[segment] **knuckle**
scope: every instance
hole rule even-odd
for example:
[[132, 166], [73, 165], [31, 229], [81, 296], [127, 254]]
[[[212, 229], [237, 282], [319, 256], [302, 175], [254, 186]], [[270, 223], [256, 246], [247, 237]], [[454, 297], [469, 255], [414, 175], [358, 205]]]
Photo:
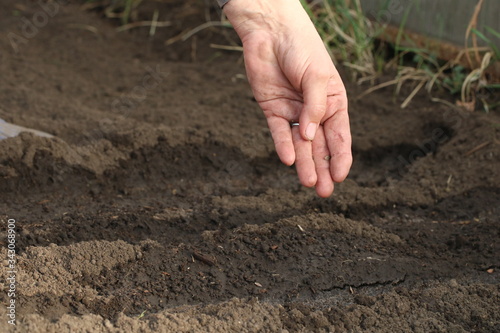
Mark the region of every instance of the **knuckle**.
[[322, 119], [326, 112], [326, 105], [318, 104], [309, 104], [304, 106], [304, 110], [303, 111], [305, 115], [306, 116], [311, 119]]

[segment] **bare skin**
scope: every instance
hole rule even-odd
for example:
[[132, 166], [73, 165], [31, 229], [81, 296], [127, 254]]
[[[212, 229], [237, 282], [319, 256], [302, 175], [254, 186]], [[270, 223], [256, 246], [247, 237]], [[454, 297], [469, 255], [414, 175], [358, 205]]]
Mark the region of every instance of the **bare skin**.
[[[231, 0], [224, 8], [225, 13], [243, 42], [246, 70], [254, 95], [265, 115], [280, 159], [287, 165], [295, 164], [300, 181], [304, 186], [311, 187], [315, 186], [317, 194], [322, 197], [329, 197], [333, 192], [335, 182], [342, 182], [347, 176], [352, 163], [351, 142], [346, 91], [341, 79], [318, 33], [298, 0]], [[299, 122], [300, 126], [291, 127], [290, 122]]]

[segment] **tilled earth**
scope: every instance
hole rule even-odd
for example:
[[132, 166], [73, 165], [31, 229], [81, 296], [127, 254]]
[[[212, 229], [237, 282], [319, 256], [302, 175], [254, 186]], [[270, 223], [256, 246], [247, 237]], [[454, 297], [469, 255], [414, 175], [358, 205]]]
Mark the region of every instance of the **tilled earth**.
[[204, 13], [175, 0], [156, 4], [162, 20], [172, 20], [172, 27], [161, 28], [153, 38], [148, 38], [149, 27], [117, 33], [115, 23], [101, 18], [98, 11], [83, 11], [78, 3], [65, 5], [30, 37], [12, 47], [12, 33], [22, 36], [21, 17], [31, 19], [42, 9], [37, 2], [7, 0], [0, 3], [0, 119], [55, 134], [54, 140], [26, 134], [0, 142], [0, 185], [1, 249], [4, 265], [0, 266], [1, 302], [7, 306], [7, 220], [16, 219], [17, 276], [15, 328], [7, 323], [7, 307], [0, 307], [0, 331], [35, 332], [494, 332], [500, 331], [499, 249], [500, 179], [500, 118], [498, 113], [467, 113], [418, 95], [406, 110], [398, 107], [403, 96], [394, 96], [391, 88], [357, 99], [364, 88], [346, 82], [349, 95], [354, 158], [352, 173], [328, 200], [316, 197], [314, 190], [301, 187], [293, 169], [279, 163], [263, 115], [252, 97], [239, 53], [210, 48], [209, 43], [224, 44], [236, 39], [232, 32], [209, 29], [184, 42], [164, 44], [194, 22], [204, 22]]

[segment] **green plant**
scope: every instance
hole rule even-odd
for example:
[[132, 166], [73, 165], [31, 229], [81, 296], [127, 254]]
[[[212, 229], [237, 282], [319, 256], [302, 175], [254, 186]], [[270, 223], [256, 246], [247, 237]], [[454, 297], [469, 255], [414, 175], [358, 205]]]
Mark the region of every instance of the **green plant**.
[[[405, 26], [412, 9], [412, 3], [406, 8], [398, 30], [394, 45], [394, 56], [390, 59], [386, 59], [384, 51], [374, 49], [374, 40], [380, 37], [383, 27], [369, 21], [363, 13], [359, 0], [319, 0], [312, 3], [302, 0], [302, 4], [306, 9], [333, 57], [351, 69], [354, 76], [358, 82], [371, 81], [380, 73], [385, 70], [396, 71], [394, 79], [388, 81], [372, 87], [366, 90], [361, 97], [378, 89], [392, 85], [396, 86], [396, 94], [400, 93], [403, 84], [413, 84], [413, 89], [404, 101], [401, 107], [406, 107], [420, 90], [424, 87], [430, 94], [436, 87], [448, 90], [452, 94], [460, 94], [460, 99], [457, 104], [473, 111], [476, 104], [476, 95], [485, 89], [492, 90], [498, 89], [500, 85], [490, 81], [487, 71], [492, 64], [500, 61], [500, 51], [496, 44], [482, 32], [477, 29], [477, 18], [482, 4], [482, 0], [478, 2], [467, 29], [466, 40], [472, 35], [473, 47], [467, 47], [454, 59], [447, 61], [440, 60], [427, 47], [419, 46], [405, 32]], [[500, 33], [488, 27], [483, 28], [493, 37], [500, 38]], [[481, 48], [477, 46], [477, 38], [482, 40], [489, 46]], [[481, 98], [484, 109], [489, 111], [493, 104], [489, 105]], [[470, 65], [468, 70], [462, 64], [466, 59]], [[474, 55], [475, 63], [471, 59], [470, 54]], [[435, 98], [431, 100], [443, 101]]]
[[351, 69], [354, 77], [361, 77], [363, 81], [375, 77], [377, 67], [373, 51], [374, 47], [373, 43], [375, 32], [371, 23], [362, 12], [361, 5], [359, 0], [327, 0], [317, 1], [313, 4], [308, 4], [306, 0], [301, 0], [304, 7], [309, 14], [319, 33], [334, 59], [341, 62]]
[[443, 79], [442, 82], [444, 87], [452, 94], [456, 94], [460, 92], [464, 81], [466, 76], [465, 68], [462, 66], [458, 65], [454, 67], [453, 67], [450, 74]]
[[[480, 31], [475, 28], [472, 28], [471, 31], [485, 42], [486, 42], [489, 48], [494, 52], [495, 60], [500, 60], [500, 52], [499, 48], [495, 45], [495, 43], [488, 38]], [[489, 27], [485, 27], [485, 29], [496, 37], [500, 39], [500, 33], [496, 31]]]

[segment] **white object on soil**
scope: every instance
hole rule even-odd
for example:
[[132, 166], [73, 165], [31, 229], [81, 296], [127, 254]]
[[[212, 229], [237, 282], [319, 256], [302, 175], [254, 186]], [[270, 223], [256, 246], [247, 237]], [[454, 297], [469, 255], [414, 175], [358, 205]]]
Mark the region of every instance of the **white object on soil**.
[[0, 119], [0, 140], [17, 136], [18, 135], [22, 132], [29, 132], [42, 137], [46, 137], [50, 138], [54, 136], [53, 135], [40, 131], [33, 129], [27, 128], [20, 126], [12, 124], [6, 122], [2, 119]]

